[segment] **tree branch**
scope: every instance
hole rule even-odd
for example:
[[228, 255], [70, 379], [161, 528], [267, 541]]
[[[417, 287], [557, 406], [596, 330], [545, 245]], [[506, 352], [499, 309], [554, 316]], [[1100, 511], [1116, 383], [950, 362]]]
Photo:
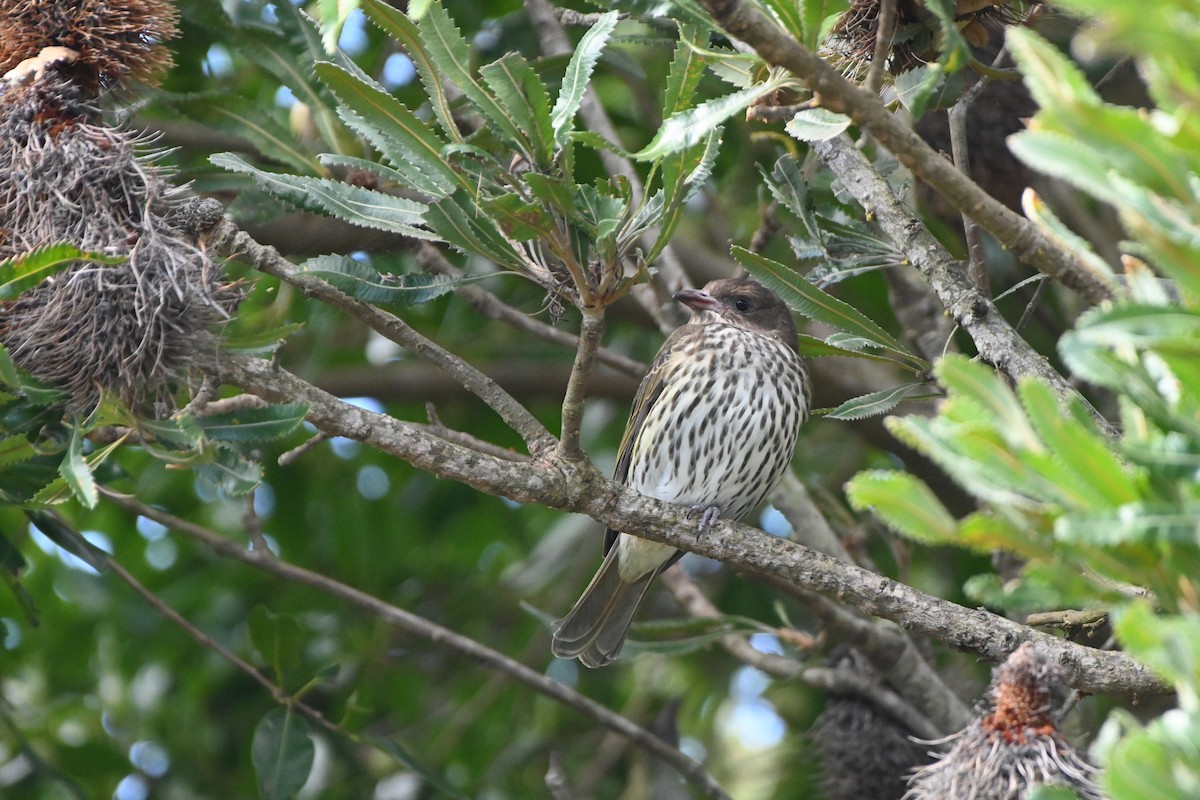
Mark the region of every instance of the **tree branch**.
[[686, 508], [650, 499], [605, 478], [590, 462], [568, 462], [550, 455], [541, 469], [496, 459], [451, 443], [395, 419], [347, 404], [265, 361], [237, 355], [225, 355], [207, 366], [225, 381], [275, 402], [306, 402], [310, 407], [308, 419], [321, 430], [361, 441], [442, 478], [457, 480], [486, 493], [586, 514], [609, 527], [719, 560], [758, 574], [777, 576], [792, 584], [854, 606], [866, 614], [896, 621], [907, 629], [925, 633], [955, 649], [972, 652], [998, 663], [1025, 641], [1038, 641], [1066, 668], [1074, 687], [1084, 692], [1154, 694], [1169, 691], [1169, 686], [1144, 666], [1122, 653], [1104, 652], [1060, 640], [983, 610], [966, 608], [747, 526], [718, 519], [701, 537], [695, 537], [695, 521]]
[[583, 312], [580, 341], [562, 404], [561, 434], [558, 452], [559, 457], [571, 461], [577, 461], [586, 457], [580, 446], [580, 427], [584, 411], [585, 383], [591, 372], [593, 363], [605, 328], [604, 308], [584, 307]]
[[[895, 194], [844, 133], [827, 141], [813, 143], [814, 150], [840, 179], [846, 188], [904, 253], [923, 276], [953, 318], [972, 338], [981, 357], [1014, 381], [1025, 376], [1034, 376], [1046, 382], [1061, 399], [1077, 398], [1086, 403], [1066, 380], [1010, 326], [989, 298], [978, 289], [955, 260]], [[1112, 427], [1093, 410], [1098, 422], [1112, 434]]]
[[261, 272], [274, 276], [300, 289], [306, 295], [346, 312], [411, 352], [435, 365], [453, 377], [500, 415], [510, 427], [522, 437], [532, 456], [554, 447], [555, 439], [533, 415], [491, 379], [469, 364], [419, 333], [398, 317], [368, 303], [352, 298], [329, 284], [312, 276], [302, 274], [273, 248], [260, 245], [228, 219], [221, 218], [211, 229], [202, 233], [205, 243], [230, 256], [249, 263]]
[[647, 730], [598, 703], [478, 642], [326, 576], [243, 547], [215, 532], [143, 503], [133, 497], [102, 488], [103, 494], [115, 504], [131, 512], [148, 518], [201, 543], [222, 556], [234, 559], [282, 579], [313, 588], [354, 605], [401, 630], [450, 648], [480, 663], [509, 675], [540, 693], [578, 711], [671, 765], [710, 797], [730, 800], [728, 796], [703, 767]]
[[793, 39], [756, 9], [740, 0], [701, 0], [701, 4], [728, 33], [750, 45], [767, 63], [788, 69], [810, 88], [823, 107], [846, 115], [890, 150], [897, 159], [957, 207], [974, 218], [1017, 257], [1057, 279], [1094, 304], [1111, 297], [1115, 290], [1106, 277], [1095, 273], [1024, 218], [998, 202], [925, 143], [909, 126], [891, 113], [878, 97], [862, 90]]

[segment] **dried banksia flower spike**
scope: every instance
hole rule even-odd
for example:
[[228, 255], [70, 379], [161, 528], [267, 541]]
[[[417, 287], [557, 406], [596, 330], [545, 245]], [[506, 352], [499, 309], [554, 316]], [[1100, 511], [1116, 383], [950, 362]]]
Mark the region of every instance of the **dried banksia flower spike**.
[[913, 773], [905, 800], [1020, 800], [1037, 785], [1061, 785], [1072, 789], [1081, 800], [1103, 800], [1095, 781], [1097, 769], [1065, 740], [1057, 725], [1069, 695], [1065, 670], [1042, 648], [1028, 641], [1016, 650], [994, 673], [990, 696], [992, 707], [963, 731], [947, 740], [954, 746], [937, 761]]
[[187, 375], [198, 349], [212, 344], [211, 326], [231, 313], [237, 293], [219, 283], [220, 273], [193, 240], [169, 221], [183, 193], [168, 183], [146, 141], [125, 130], [102, 124], [97, 95], [129, 79], [148, 80], [170, 62], [160, 41], [174, 33], [175, 9], [164, 0], [0, 0], [0, 74], [8, 74], [0, 84], [0, 260], [53, 244], [66, 241], [83, 251], [121, 259], [117, 264], [79, 262], [0, 307], [0, 340], [17, 364], [39, 379], [66, 391], [70, 411], [88, 414], [107, 393], [137, 410], [150, 405], [156, 414], [174, 409], [175, 385]]

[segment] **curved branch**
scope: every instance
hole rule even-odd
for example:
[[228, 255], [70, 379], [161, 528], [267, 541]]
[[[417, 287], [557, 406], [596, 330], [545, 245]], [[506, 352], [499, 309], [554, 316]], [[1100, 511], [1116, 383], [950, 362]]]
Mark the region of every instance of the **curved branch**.
[[750, 45], [767, 63], [788, 69], [809, 87], [824, 108], [844, 114], [868, 131], [902, 163], [959, 209], [974, 218], [1018, 258], [1057, 279], [1094, 304], [1112, 297], [1114, 289], [1105, 276], [1097, 275], [1027, 220], [998, 202], [925, 143], [915, 131], [887, 109], [877, 97], [863, 91], [768, 20], [761, 12], [740, 0], [700, 0], [703, 5], [726, 32]]
[[[1073, 397], [1086, 405], [1086, 401], [1003, 317], [992, 302], [975, 284], [961, 266], [903, 204], [844, 133], [827, 141], [813, 143], [814, 150], [838, 177], [859, 203], [873, 215], [878, 225], [898, 246], [921, 273], [951, 316], [971, 336], [981, 357], [1015, 381], [1023, 376], [1034, 376], [1046, 382], [1063, 401]], [[1098, 423], [1113, 433], [1111, 426], [1093, 411]]]
[[695, 537], [695, 521], [686, 508], [647, 498], [604, 477], [590, 462], [571, 462], [548, 455], [541, 469], [495, 459], [438, 438], [398, 420], [345, 403], [265, 361], [244, 356], [225, 355], [208, 365], [222, 380], [273, 401], [306, 402], [309, 406], [308, 419], [320, 429], [366, 443], [443, 478], [457, 480], [487, 493], [589, 515], [609, 527], [719, 560], [758, 574], [771, 575], [937, 639], [951, 647], [1000, 662], [1025, 641], [1038, 641], [1065, 667], [1075, 688], [1092, 694], [1156, 694], [1171, 691], [1167, 683], [1125, 653], [1096, 650], [1044, 634], [984, 610], [966, 608], [748, 526], [718, 519], [702, 537]]
[[358, 607], [397, 628], [453, 649], [480, 663], [509, 675], [540, 693], [577, 710], [669, 764], [704, 791], [707, 796], [729, 800], [729, 796], [703, 767], [644, 728], [558, 682], [476, 641], [326, 576], [289, 563], [259, 550], [249, 550], [215, 532], [143, 503], [132, 497], [103, 489], [105, 496], [117, 505], [139, 515], [144, 516], [201, 543], [222, 556], [234, 559], [280, 578], [316, 589]]

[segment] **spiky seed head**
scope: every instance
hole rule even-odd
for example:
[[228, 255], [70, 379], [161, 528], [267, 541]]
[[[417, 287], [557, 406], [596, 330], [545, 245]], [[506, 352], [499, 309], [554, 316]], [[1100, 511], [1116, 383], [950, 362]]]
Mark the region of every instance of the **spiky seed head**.
[[913, 773], [905, 800], [1021, 800], [1036, 785], [1063, 785], [1073, 790], [1082, 800], [1103, 800], [1094, 778], [1098, 770], [1064, 738], [1058, 728], [1058, 717], [1069, 693], [1065, 673], [1044, 648], [1028, 641], [1016, 650], [995, 672], [990, 693], [991, 709], [950, 740], [954, 746], [937, 761]]
[[127, 81], [153, 83], [171, 64], [170, 54], [162, 43], [177, 34], [178, 11], [165, 0], [0, 0], [0, 76], [27, 59], [35, 57], [46, 47], [65, 47], [78, 54], [76, 59], [64, 68], [64, 73], [78, 86], [94, 92]]

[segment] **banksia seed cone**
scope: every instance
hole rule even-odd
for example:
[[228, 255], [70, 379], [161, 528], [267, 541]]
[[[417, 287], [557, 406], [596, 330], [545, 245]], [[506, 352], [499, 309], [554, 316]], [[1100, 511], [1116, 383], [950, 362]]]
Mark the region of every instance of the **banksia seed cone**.
[[[38, 247], [64, 241], [84, 250], [127, 259], [116, 266], [81, 261], [0, 307], [0, 340], [16, 363], [39, 379], [66, 390], [69, 410], [86, 414], [108, 391], [133, 408], [152, 403], [156, 412], [172, 409], [173, 385], [184, 376], [197, 349], [212, 341], [207, 329], [232, 310], [236, 293], [218, 283], [219, 273], [205, 253], [167, 221], [181, 191], [166, 184], [141, 140], [126, 131], [103, 125], [92, 95], [99, 82], [148, 73], [165, 62], [147, 43], [171, 30], [160, 25], [135, 36], [129, 27], [139, 20], [173, 20], [173, 9], [161, 2], [14, 3], [0, 0], [5, 10], [3, 54], [9, 64], [42, 42], [37, 69], [22, 68], [0, 83], [0, 259], [23, 255]], [[50, 19], [79, 27], [51, 32], [32, 9], [43, 9]], [[62, 41], [83, 47], [78, 53], [63, 49]]]
[[992, 690], [993, 710], [951, 739], [955, 745], [938, 761], [915, 772], [904, 800], [1022, 800], [1036, 785], [1062, 785], [1071, 789], [1083, 800], [1102, 800], [1103, 796], [1093, 780], [1097, 770], [1065, 740], [1058, 729], [1056, 718], [1068, 695], [1065, 672], [1041, 647], [1025, 642], [994, 673]]
[[[814, 723], [809, 738], [821, 762], [821, 784], [826, 800], [899, 800], [906, 790], [906, 777], [917, 767], [930, 762], [926, 747], [913, 740], [913, 732], [905, 724], [861, 694], [829, 691], [823, 710]], [[831, 661], [849, 659], [855, 673], [882, 680], [871, 666], [853, 650], [848, 649], [840, 654], [831, 656]]]
[[124, 80], [151, 82], [171, 65], [169, 53], [162, 43], [176, 34], [177, 11], [170, 3], [161, 0], [0, 0], [0, 74], [6, 73], [24, 60], [35, 57], [47, 46], [67, 47], [79, 56], [65, 71], [65, 76], [76, 86], [93, 92], [101, 87], [108, 88]]

